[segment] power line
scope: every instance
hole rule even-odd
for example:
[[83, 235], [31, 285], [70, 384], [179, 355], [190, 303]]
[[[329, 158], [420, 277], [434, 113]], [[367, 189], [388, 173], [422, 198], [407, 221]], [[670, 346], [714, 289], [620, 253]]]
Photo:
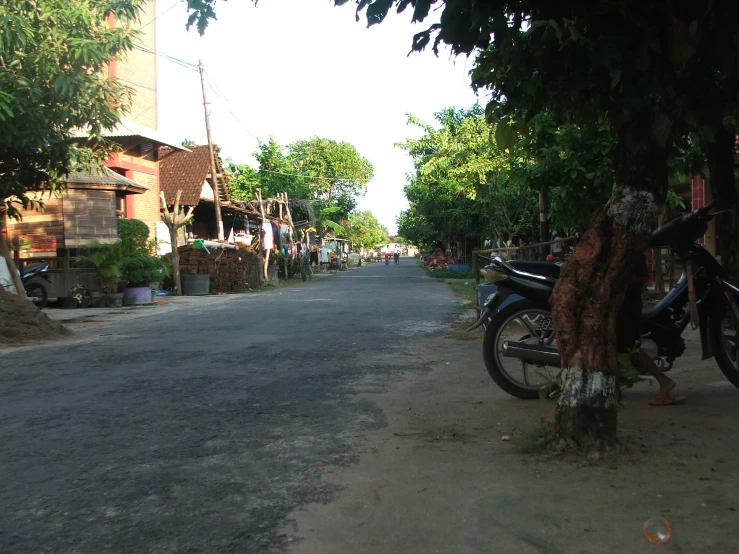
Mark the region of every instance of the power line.
[[176, 2], [175, 3], [148, 22], [144, 24], [136, 30], [140, 30], [146, 27], [157, 20], [160, 16], [161, 17], [170, 11], [174, 8], [179, 4], [180, 4], [185, 0], [176, 0]]
[[251, 136], [254, 140], [258, 141], [258, 139], [241, 121], [235, 113], [232, 108], [229, 100], [210, 74], [206, 71], [204, 72], [207, 78], [207, 84], [216, 95], [219, 98], [225, 102], [226, 108], [231, 115], [249, 136]]
[[198, 69], [197, 64], [193, 64], [162, 52], [142, 45], [134, 45], [134, 48], [140, 51], [158, 56], [168, 60], [176, 64], [191, 70], [197, 71]]

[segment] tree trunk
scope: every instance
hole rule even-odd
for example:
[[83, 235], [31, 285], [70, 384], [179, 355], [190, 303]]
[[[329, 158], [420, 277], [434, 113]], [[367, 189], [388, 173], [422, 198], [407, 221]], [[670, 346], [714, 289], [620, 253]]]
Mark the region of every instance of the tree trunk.
[[736, 192], [734, 165], [734, 159], [735, 137], [725, 129], [723, 125], [719, 125], [715, 137], [714, 143], [709, 146], [707, 154], [712, 191], [718, 210], [729, 209], [733, 212], [715, 218], [715, 226], [717, 241], [717, 252], [720, 256], [723, 267], [727, 270], [730, 280], [735, 283], [739, 282], [739, 255], [736, 242], [739, 235], [739, 196]]
[[4, 221], [0, 219], [0, 255], [4, 257], [14, 285], [15, 286], [17, 295], [22, 299], [27, 299], [26, 293], [11, 254], [2, 232]]
[[627, 285], [639, 256], [646, 248], [666, 191], [667, 181], [666, 149], [664, 144], [656, 144], [650, 128], [651, 114], [638, 114], [620, 131], [616, 162], [616, 184], [608, 204], [596, 211], [574, 254], [567, 257], [551, 299], [554, 325], [562, 359], [563, 385], [555, 416], [555, 439], [577, 447], [606, 446], [615, 443], [617, 430], [618, 385], [617, 368], [617, 321]]
[[174, 284], [174, 296], [182, 296], [180, 269], [180, 261], [178, 249], [177, 230], [174, 226], [168, 226], [172, 251], [172, 273]]
[[[548, 189], [545, 187], [540, 190], [539, 195], [540, 232], [540, 243], [549, 243], [550, 237], [548, 218]], [[539, 255], [541, 261], [544, 261], [550, 253], [550, 245], [546, 244], [541, 244]]]

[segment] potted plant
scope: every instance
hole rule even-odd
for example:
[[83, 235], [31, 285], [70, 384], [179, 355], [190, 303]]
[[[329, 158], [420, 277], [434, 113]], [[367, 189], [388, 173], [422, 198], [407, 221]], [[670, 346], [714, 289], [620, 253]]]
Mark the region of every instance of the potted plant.
[[85, 285], [78, 284], [70, 289], [70, 296], [76, 300], [78, 307], [83, 308], [88, 308], [89, 306], [90, 291]]
[[123, 294], [118, 293], [122, 276], [122, 272], [126, 262], [127, 254], [122, 242], [119, 240], [113, 243], [104, 244], [94, 241], [90, 244], [91, 253], [86, 256], [82, 256], [78, 259], [88, 265], [101, 282], [106, 293], [105, 302], [109, 307], [121, 307]]
[[143, 221], [132, 219], [120, 219], [118, 223], [118, 233], [125, 256], [122, 266], [122, 277], [126, 284], [123, 290], [123, 305], [138, 305], [151, 304], [153, 300], [152, 289], [152, 284], [163, 281], [169, 274], [169, 259], [156, 256], [156, 242], [149, 240], [149, 228]]
[[150, 252], [153, 250], [145, 249], [135, 249], [129, 252], [123, 269], [123, 278], [128, 282], [123, 290], [123, 305], [140, 305], [152, 303], [152, 284], [163, 281], [169, 274], [169, 266], [166, 262], [167, 258], [160, 258]]

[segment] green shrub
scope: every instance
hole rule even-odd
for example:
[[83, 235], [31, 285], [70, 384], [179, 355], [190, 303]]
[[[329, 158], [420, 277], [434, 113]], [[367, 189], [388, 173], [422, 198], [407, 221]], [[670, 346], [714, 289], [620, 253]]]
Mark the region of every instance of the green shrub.
[[143, 221], [136, 219], [119, 219], [117, 227], [118, 235], [123, 243], [130, 243], [131, 248], [135, 249], [142, 248], [147, 248], [149, 236], [149, 228]]

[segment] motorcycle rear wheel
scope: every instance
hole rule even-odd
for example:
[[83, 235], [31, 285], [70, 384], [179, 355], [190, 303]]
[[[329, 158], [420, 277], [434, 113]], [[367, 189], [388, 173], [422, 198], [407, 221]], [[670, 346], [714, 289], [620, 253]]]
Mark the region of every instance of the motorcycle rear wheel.
[[717, 304], [711, 317], [709, 325], [711, 345], [716, 362], [724, 375], [735, 387], [739, 388], [739, 353], [737, 345], [737, 333], [739, 329], [739, 323], [727, 303], [723, 302]]
[[[483, 357], [487, 371], [498, 386], [510, 395], [523, 399], [538, 399], [540, 389], [552, 384], [536, 374], [547, 369], [515, 359], [502, 356], [502, 345], [505, 340], [527, 340], [538, 334], [538, 324], [551, 317], [551, 311], [540, 304], [527, 299], [512, 304], [499, 312], [486, 325], [486, 330], [483, 340]], [[529, 382], [529, 378], [538, 378], [539, 383]], [[518, 323], [520, 329], [507, 328]], [[524, 382], [518, 380], [518, 371], [519, 370]], [[514, 368], [518, 370], [513, 376]]]
[[48, 302], [48, 293], [46, 289], [42, 284], [34, 282], [24, 284], [24, 288], [26, 295], [30, 298], [34, 297], [38, 299], [33, 301], [33, 302], [39, 310], [43, 309]]

